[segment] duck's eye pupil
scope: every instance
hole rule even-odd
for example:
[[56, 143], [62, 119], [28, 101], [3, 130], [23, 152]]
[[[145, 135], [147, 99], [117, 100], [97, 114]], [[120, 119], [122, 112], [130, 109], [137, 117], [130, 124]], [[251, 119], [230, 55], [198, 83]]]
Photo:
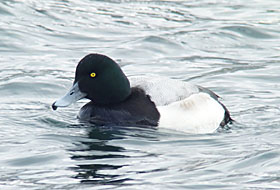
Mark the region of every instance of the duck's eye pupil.
[[94, 72], [90, 74], [90, 77], [94, 78], [96, 76], [96, 72], [95, 74]]

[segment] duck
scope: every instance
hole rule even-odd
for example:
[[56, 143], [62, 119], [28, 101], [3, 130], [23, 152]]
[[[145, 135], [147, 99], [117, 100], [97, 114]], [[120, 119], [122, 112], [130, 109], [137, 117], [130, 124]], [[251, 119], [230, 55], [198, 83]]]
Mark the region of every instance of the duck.
[[61, 98], [55, 101], [52, 105], [52, 109], [55, 110], [59, 107], [66, 107], [84, 98], [91, 100], [81, 108], [78, 115], [78, 119], [99, 125], [137, 125], [171, 129], [173, 130], [199, 134], [207, 133], [211, 133], [233, 121], [228, 110], [220, 101], [220, 97], [210, 90], [201, 86], [187, 82], [166, 77], [138, 76], [127, 77], [122, 70], [118, 63], [106, 55], [95, 53], [90, 53], [80, 60], [76, 68], [75, 77], [73, 84], [69, 91]]

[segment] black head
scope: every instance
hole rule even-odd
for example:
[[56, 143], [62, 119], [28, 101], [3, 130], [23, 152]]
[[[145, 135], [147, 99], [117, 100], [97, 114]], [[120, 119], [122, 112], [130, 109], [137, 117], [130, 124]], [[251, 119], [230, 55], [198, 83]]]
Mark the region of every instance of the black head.
[[91, 100], [97, 104], [111, 104], [118, 103], [124, 100], [129, 96], [131, 91], [129, 81], [117, 63], [110, 58], [104, 55], [98, 54], [89, 54], [82, 59], [77, 66], [76, 71], [74, 84], [78, 83], [79, 88], [81, 92], [86, 94], [86, 98]]

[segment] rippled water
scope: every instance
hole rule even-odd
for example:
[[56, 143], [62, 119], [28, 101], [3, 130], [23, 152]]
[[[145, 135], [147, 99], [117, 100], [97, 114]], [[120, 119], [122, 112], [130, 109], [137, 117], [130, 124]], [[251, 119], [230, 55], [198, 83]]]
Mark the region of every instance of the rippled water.
[[[0, 189], [70, 189], [235, 189], [280, 189], [279, 161], [280, 157], [279, 81], [280, 65], [280, 5], [278, 0], [220, 1], [207, 0], [189, 1], [120, 1], [66, 0], [62, 1], [10, 0], [1, 0], [0, 5], [0, 100]], [[134, 127], [111, 127], [90, 126], [79, 122], [76, 118], [77, 111], [86, 101], [78, 103], [68, 108], [52, 111], [49, 104], [65, 93], [72, 83], [76, 64], [85, 55], [92, 52], [98, 52], [108, 55], [119, 62], [127, 75], [149, 74], [180, 79], [207, 87], [218, 93], [236, 121], [228, 130], [221, 130], [213, 134], [196, 135], [161, 129], [154, 129]]]

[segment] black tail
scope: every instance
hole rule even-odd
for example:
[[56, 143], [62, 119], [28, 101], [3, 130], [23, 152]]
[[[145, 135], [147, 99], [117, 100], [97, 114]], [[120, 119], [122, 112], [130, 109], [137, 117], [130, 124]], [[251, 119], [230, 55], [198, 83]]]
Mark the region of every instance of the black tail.
[[229, 123], [230, 124], [234, 121], [231, 117], [229, 112], [227, 108], [220, 102], [220, 103], [224, 109], [225, 111], [224, 118], [220, 125], [223, 127]]

